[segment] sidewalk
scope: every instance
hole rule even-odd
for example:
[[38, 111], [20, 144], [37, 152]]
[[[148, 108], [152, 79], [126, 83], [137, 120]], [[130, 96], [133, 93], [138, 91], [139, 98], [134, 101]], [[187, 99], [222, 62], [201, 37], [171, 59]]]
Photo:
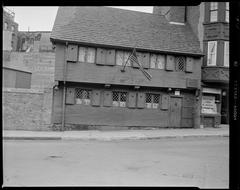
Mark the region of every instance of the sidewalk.
[[229, 137], [229, 126], [222, 126], [218, 128], [188, 129], [164, 129], [142, 130], [138, 130], [104, 131], [93, 130], [83, 131], [66, 131], [62, 132], [58, 131], [33, 131], [11, 130], [3, 130], [3, 139], [8, 140], [6, 139], [17, 140], [101, 140], [105, 141], [114, 140], [137, 139], [150, 139], [169, 138], [173, 138], [196, 137], [206, 137], [213, 136]]

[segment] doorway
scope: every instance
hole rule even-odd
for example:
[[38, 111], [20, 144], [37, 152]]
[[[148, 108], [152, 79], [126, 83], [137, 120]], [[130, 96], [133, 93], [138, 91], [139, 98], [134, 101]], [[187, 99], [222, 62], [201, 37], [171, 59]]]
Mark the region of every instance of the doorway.
[[171, 97], [170, 102], [170, 116], [169, 121], [170, 127], [181, 127], [181, 118], [182, 102], [182, 97]]

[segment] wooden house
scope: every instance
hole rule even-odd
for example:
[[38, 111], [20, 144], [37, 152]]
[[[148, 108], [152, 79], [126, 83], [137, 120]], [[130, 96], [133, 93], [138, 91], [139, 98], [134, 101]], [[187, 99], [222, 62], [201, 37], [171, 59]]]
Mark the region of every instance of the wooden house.
[[[105, 126], [128, 127], [198, 127], [200, 123], [199, 93], [201, 77], [201, 66], [202, 54], [198, 40], [188, 23], [169, 23], [164, 16], [106, 7], [59, 7], [51, 36], [51, 41], [56, 47], [55, 78], [58, 88], [54, 90], [53, 113], [53, 123], [61, 125], [64, 131], [64, 126]], [[135, 47], [140, 65], [153, 77], [149, 81], [141, 71], [138, 64], [128, 59], [132, 52]], [[126, 63], [125, 72], [121, 71]]]

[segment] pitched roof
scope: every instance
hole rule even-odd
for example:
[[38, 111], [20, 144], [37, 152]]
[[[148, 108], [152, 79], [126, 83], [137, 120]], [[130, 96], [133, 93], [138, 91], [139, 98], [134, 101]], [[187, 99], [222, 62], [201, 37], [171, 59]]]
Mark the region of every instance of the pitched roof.
[[129, 48], [133, 47], [137, 43], [136, 48], [148, 50], [194, 54], [202, 54], [197, 37], [194, 34], [188, 24], [184, 25], [179, 25], [169, 24], [165, 17], [153, 14], [107, 7], [59, 7], [51, 35], [51, 40], [60, 40], [72, 42], [79, 42], [83, 43], [105, 45]]

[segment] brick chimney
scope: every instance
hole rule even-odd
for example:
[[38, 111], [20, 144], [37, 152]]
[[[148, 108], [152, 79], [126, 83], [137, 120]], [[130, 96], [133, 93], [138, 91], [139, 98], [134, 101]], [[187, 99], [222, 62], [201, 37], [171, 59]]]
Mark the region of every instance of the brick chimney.
[[186, 21], [186, 7], [184, 6], [154, 6], [153, 10], [153, 14], [164, 15], [169, 22], [172, 23], [179, 23], [184, 24]]

